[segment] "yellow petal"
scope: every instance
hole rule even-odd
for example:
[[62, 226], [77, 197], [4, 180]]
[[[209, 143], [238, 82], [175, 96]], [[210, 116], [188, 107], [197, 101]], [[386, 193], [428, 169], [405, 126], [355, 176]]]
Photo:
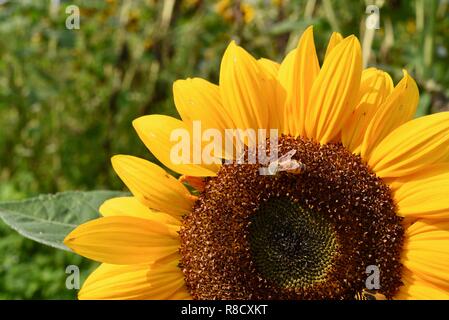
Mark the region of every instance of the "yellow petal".
[[436, 163], [447, 156], [448, 151], [449, 133], [449, 111], [439, 113], [415, 119], [404, 124], [393, 131], [383, 140], [379, 144], [373, 151], [368, 163], [378, 176], [385, 178], [392, 178], [404, 176], [416, 173], [431, 164]]
[[269, 103], [263, 84], [261, 67], [251, 55], [232, 41], [227, 48], [224, 54], [221, 65], [219, 86], [223, 104], [233, 119], [236, 128], [244, 130], [250, 128], [256, 130], [260, 128], [264, 129], [268, 128]]
[[333, 32], [328, 43], [328, 44], [325, 55], [325, 58], [326, 60], [332, 50], [343, 40], [343, 38], [341, 34], [337, 32]]
[[149, 265], [145, 264], [133, 265], [121, 265], [105, 264], [103, 263], [93, 272], [87, 278], [78, 294], [78, 298], [81, 300], [111, 300], [118, 299], [122, 300], [143, 299], [148, 299], [148, 293], [150, 290], [150, 285], [147, 279], [147, 275], [149, 270]]
[[449, 172], [449, 163], [443, 163], [438, 163], [425, 166], [419, 171], [413, 174], [399, 177], [395, 178], [384, 179], [385, 182], [388, 183], [389, 187], [394, 191], [398, 190], [402, 186], [407, 183], [410, 183], [416, 181], [426, 180], [431, 177], [445, 173]]
[[[413, 223], [409, 225], [406, 229], [406, 241], [410, 242], [410, 238], [413, 241], [421, 239], [438, 239], [433, 236], [439, 233], [437, 232], [443, 231], [447, 236], [447, 232], [449, 229], [449, 218], [443, 219], [427, 219], [418, 219]], [[431, 249], [431, 247], [428, 248]]]
[[330, 52], [329, 56], [324, 62], [322, 69], [313, 84], [307, 109], [306, 129], [307, 137], [323, 144], [330, 142], [340, 134], [342, 128], [354, 109], [358, 94], [361, 79], [362, 65], [361, 51], [360, 44], [356, 37], [350, 36], [342, 41]]
[[[141, 117], [133, 121], [133, 125], [140, 138], [151, 152], [167, 167], [178, 173], [193, 176], [215, 176], [220, 166], [216, 164], [204, 164], [202, 156], [202, 126], [195, 136], [191, 126], [177, 119], [168, 116], [155, 114]], [[174, 150], [177, 150], [176, 146], [184, 146], [187, 152], [183, 152], [179, 161], [173, 159]]]
[[291, 96], [292, 91], [285, 85], [293, 82], [293, 73], [297, 49], [294, 49], [288, 53], [282, 62], [280, 67], [278, 71], [278, 80], [276, 90], [276, 96], [277, 102], [276, 102], [279, 112], [278, 118], [279, 124], [279, 133], [290, 134], [292, 125], [293, 119], [288, 113], [287, 103], [287, 99], [291, 100], [290, 96]]
[[392, 93], [387, 97], [385, 102], [378, 109], [368, 126], [365, 134], [361, 148], [361, 154], [364, 159], [369, 159], [372, 151], [386, 136], [399, 126], [412, 119], [416, 111], [419, 98], [419, 92], [415, 82], [405, 70], [403, 78], [394, 89]]
[[[173, 86], [174, 101], [179, 114], [184, 122], [190, 128], [194, 128], [194, 122], [201, 124], [201, 136], [209, 129], [215, 130], [225, 138], [225, 130], [234, 128], [235, 126], [229, 114], [222, 104], [221, 100], [219, 87], [205, 80], [198, 78], [189, 79], [183, 80], [176, 80]], [[232, 155], [226, 155], [224, 141], [217, 141], [217, 148], [219, 151], [216, 155], [217, 157], [230, 158]], [[216, 168], [212, 166], [208, 168], [216, 172]], [[204, 141], [200, 145], [205, 146]], [[272, 83], [271, 88], [275, 87]]]
[[356, 108], [348, 120], [346, 125], [342, 131], [342, 143], [350, 150], [355, 153], [359, 153], [362, 142], [367, 128], [379, 107], [390, 93], [389, 89], [391, 88], [390, 82], [392, 81], [390, 76], [384, 72], [374, 68], [370, 68], [363, 71], [362, 74], [360, 88], [360, 98]]
[[178, 227], [181, 223], [180, 220], [171, 215], [164, 213], [152, 210], [146, 206], [140, 201], [135, 197], [119, 197], [117, 198], [113, 198], [106, 201], [100, 206], [99, 210], [102, 216], [132, 216], [158, 222], [165, 224], [177, 225]]
[[284, 112], [284, 122], [288, 123], [289, 133], [296, 136], [305, 134], [305, 117], [311, 89], [314, 82], [319, 73], [320, 69], [313, 37], [313, 27], [308, 27], [300, 39], [297, 47], [292, 56], [288, 56], [283, 62], [280, 67], [279, 74], [279, 82], [284, 89], [286, 94], [286, 98]]
[[[440, 217], [443, 213], [449, 212], [449, 170], [436, 173], [434, 171], [430, 171], [426, 174], [419, 176], [417, 180], [407, 182], [395, 191], [395, 199], [397, 203], [399, 215], [409, 217], [424, 217], [428, 218], [436, 215]], [[449, 169], [449, 164], [447, 164], [445, 169]], [[446, 217], [449, 218], [449, 214]]]
[[424, 220], [420, 220], [411, 225], [406, 231], [406, 238], [403, 249], [404, 253], [402, 260], [404, 266], [408, 269], [417, 277], [436, 287], [445, 289], [447, 293], [449, 290], [449, 220], [434, 220], [430, 221]]
[[189, 79], [183, 80], [176, 80], [173, 85], [173, 90], [175, 105], [183, 121], [190, 125], [191, 125], [193, 120], [198, 120], [202, 122], [202, 128], [205, 129], [213, 128], [222, 131], [225, 129], [234, 127], [233, 121], [221, 102], [219, 87], [207, 81], [200, 78]]
[[276, 62], [269, 59], [263, 58], [261, 58], [257, 60], [260, 66], [262, 66], [266, 72], [270, 73], [273, 77], [277, 78], [277, 76], [280, 66], [280, 64]]
[[280, 125], [281, 119], [280, 117], [282, 109], [279, 107], [283, 107], [278, 104], [277, 91], [276, 93], [278, 85], [277, 76], [279, 68], [279, 64], [271, 60], [262, 58], [263, 59], [256, 60], [260, 67], [261, 80], [262, 89], [265, 93], [268, 105], [268, 113], [269, 117], [268, 122], [268, 128], [276, 129], [280, 130]]
[[146, 160], [131, 156], [121, 155], [117, 155], [111, 159], [113, 167], [116, 172], [136, 198], [148, 207], [174, 216], [177, 218], [182, 215], [191, 212], [194, 203], [194, 199], [184, 185], [160, 167]]
[[390, 94], [392, 93], [394, 89], [394, 85], [393, 81], [391, 77], [388, 73], [385, 72], [386, 80], [386, 91]]
[[180, 269], [176, 265], [177, 261], [171, 261], [168, 263], [147, 265], [149, 264], [124, 265], [102, 264], [86, 279], [78, 295], [79, 299], [84, 300], [150, 300], [156, 299], [160, 300], [183, 299], [187, 299], [191, 298], [185, 287], [183, 275]]
[[76, 253], [83, 256], [96, 261], [115, 264], [128, 264], [149, 263], [176, 253], [179, 247], [179, 240], [178, 233], [179, 227], [135, 217], [126, 216], [113, 216], [109, 217], [104, 217], [89, 221], [79, 226], [74, 230], [65, 238], [64, 243]]
[[398, 293], [394, 298], [397, 300], [449, 300], [449, 292], [442, 288], [433, 285], [413, 275], [414, 276], [404, 276], [403, 280], [404, 284], [400, 289]]

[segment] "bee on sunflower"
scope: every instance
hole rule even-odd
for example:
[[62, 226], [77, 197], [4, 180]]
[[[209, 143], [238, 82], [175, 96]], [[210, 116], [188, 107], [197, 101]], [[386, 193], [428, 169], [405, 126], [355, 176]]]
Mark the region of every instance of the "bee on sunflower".
[[[176, 81], [173, 87], [175, 104], [182, 120], [162, 115], [149, 115], [136, 119], [133, 124], [140, 138], [163, 165], [182, 176], [177, 180], [156, 164], [131, 156], [119, 155], [112, 158], [113, 168], [134, 196], [109, 199], [100, 208], [102, 217], [80, 225], [66, 237], [65, 244], [78, 254], [103, 263], [87, 279], [79, 293], [80, 299], [355, 299], [366, 295], [366, 267], [375, 265], [380, 271], [380, 288], [371, 295], [394, 299], [449, 299], [449, 111], [414, 119], [419, 97], [417, 85], [407, 72], [395, 87], [389, 74], [374, 68], [362, 69], [361, 47], [357, 38], [333, 33], [329, 42], [323, 64], [319, 64], [313, 38], [313, 30], [310, 26], [302, 36], [297, 46], [280, 64], [267, 59], [256, 59], [232, 41], [226, 50], [221, 63], [219, 86], [198, 78]], [[302, 165], [294, 172], [282, 170], [273, 175], [259, 175], [259, 165], [230, 162], [220, 164], [172, 163], [170, 156], [172, 131], [181, 128], [191, 130], [192, 121], [201, 121], [204, 128], [279, 129], [278, 147], [281, 155], [290, 154], [292, 161]]]

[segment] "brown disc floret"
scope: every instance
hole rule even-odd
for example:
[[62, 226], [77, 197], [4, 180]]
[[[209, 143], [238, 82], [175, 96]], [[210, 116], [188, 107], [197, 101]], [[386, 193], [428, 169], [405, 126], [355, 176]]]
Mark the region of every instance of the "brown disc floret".
[[401, 285], [401, 269], [400, 256], [404, 231], [388, 186], [363, 163], [360, 157], [352, 154], [340, 144], [321, 145], [306, 139], [283, 136], [278, 140], [279, 156], [295, 149], [294, 159], [303, 164], [305, 169], [299, 173], [279, 172], [273, 175], [259, 175], [260, 164], [223, 164], [216, 177], [209, 179], [191, 214], [185, 216], [180, 232], [181, 244], [181, 266], [188, 289], [194, 299], [352, 299], [365, 288], [367, 276], [366, 267], [372, 265], [377, 266], [380, 272], [380, 293], [391, 298]]

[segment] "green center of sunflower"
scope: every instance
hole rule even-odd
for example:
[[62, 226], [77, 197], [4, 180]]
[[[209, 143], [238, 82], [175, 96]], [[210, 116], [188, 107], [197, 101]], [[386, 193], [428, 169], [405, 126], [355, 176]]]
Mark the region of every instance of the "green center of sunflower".
[[249, 242], [252, 254], [256, 267], [263, 276], [283, 288], [289, 288], [306, 287], [320, 281], [325, 280], [327, 272], [330, 270], [337, 245], [336, 233], [331, 224], [320, 213], [305, 209], [287, 199], [279, 199], [275, 198], [263, 204], [255, 215], [251, 216], [251, 223], [249, 227]]
[[279, 172], [274, 175], [259, 175], [260, 164], [226, 164], [222, 166], [217, 176], [208, 180], [191, 213], [184, 218], [180, 233], [181, 244], [180, 251], [181, 257], [180, 266], [184, 274], [186, 286], [194, 299], [353, 299], [366, 289], [368, 267], [376, 266], [380, 272], [380, 293], [391, 298], [401, 286], [402, 266], [400, 262], [404, 231], [389, 189], [362, 161], [339, 144], [320, 145], [306, 139], [283, 136], [279, 140], [278, 148], [280, 157], [294, 150], [293, 159], [302, 163], [306, 168], [299, 173]]

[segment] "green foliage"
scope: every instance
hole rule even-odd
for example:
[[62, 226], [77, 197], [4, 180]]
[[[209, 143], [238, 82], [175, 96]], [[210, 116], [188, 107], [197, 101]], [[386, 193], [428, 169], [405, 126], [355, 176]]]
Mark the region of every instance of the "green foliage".
[[121, 196], [125, 193], [110, 191], [100, 191], [78, 192], [74, 191], [48, 195], [41, 195], [37, 197], [20, 201], [0, 202], [0, 219], [13, 229], [23, 236], [43, 244], [59, 249], [70, 251], [64, 244], [63, 241], [67, 234], [81, 224], [89, 220], [99, 217], [98, 209], [102, 203], [108, 199]]
[[[122, 0], [83, 0], [39, 1], [6, 1], [0, 5], [0, 180], [0, 200], [22, 199], [44, 193], [53, 193], [67, 190], [122, 189], [122, 185], [111, 169], [109, 157], [119, 153], [130, 154], [154, 160], [134, 133], [130, 121], [144, 114], [157, 113], [177, 116], [172, 100], [171, 87], [174, 80], [189, 77], [203, 77], [217, 83], [221, 56], [230, 40], [234, 39], [257, 57], [268, 57], [278, 61], [297, 44], [298, 37], [308, 25], [314, 24], [316, 46], [322, 59], [331, 30], [338, 30], [345, 35], [356, 34], [365, 45], [372, 48], [367, 63], [389, 71], [396, 81], [402, 76], [402, 68], [408, 69], [417, 81], [421, 91], [420, 115], [441, 110], [449, 110], [449, 71], [448, 64], [449, 22], [448, 2], [433, 0], [397, 1], [330, 0], [292, 0], [288, 1], [242, 0], [252, 10], [246, 11], [235, 2], [196, 0]], [[74, 298], [76, 293], [65, 289], [65, 267], [70, 264], [80, 265], [83, 276], [93, 267], [92, 263], [70, 253], [56, 250], [24, 239], [0, 223], [0, 298]], [[367, 2], [384, 3], [380, 7], [380, 26], [371, 43], [364, 27]], [[65, 27], [66, 5], [77, 4], [81, 11], [81, 29], [69, 30]]]
[[[0, 219], [24, 237], [49, 246], [43, 247], [34, 242], [20, 237], [6, 229], [4, 225], [0, 222], [0, 250], [5, 256], [0, 265], [0, 285], [2, 289], [0, 293], [0, 299], [9, 298], [23, 298], [32, 299], [44, 297], [75, 298], [75, 292], [66, 288], [65, 283], [67, 275], [65, 271], [68, 265], [75, 265], [79, 267], [83, 279], [89, 274], [94, 264], [72, 253], [63, 243], [65, 236], [77, 226], [83, 222], [99, 217], [98, 208], [105, 200], [115, 197], [126, 195], [126, 193], [111, 191], [92, 191], [88, 192], [65, 192], [53, 195], [43, 195], [21, 201], [0, 202]], [[57, 251], [50, 247], [66, 250], [69, 252]], [[32, 257], [28, 254], [33, 251]]]
[[65, 270], [68, 265], [75, 265], [79, 267], [82, 282], [92, 270], [97, 265], [73, 253], [57, 250], [24, 238], [20, 236], [5, 225], [0, 220], [0, 299], [72, 299], [76, 298], [76, 290], [69, 290], [65, 287], [66, 275]]

